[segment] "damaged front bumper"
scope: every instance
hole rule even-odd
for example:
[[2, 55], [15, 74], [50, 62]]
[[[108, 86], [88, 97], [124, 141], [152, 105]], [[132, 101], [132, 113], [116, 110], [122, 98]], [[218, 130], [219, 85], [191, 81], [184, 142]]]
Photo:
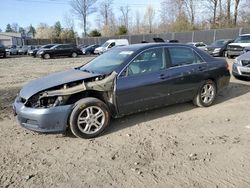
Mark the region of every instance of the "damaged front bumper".
[[21, 126], [30, 130], [43, 133], [60, 133], [65, 132], [67, 128], [68, 118], [71, 111], [73, 107], [73, 105], [66, 105], [47, 108], [43, 108], [39, 109], [26, 107], [24, 104], [16, 99], [13, 105], [14, 114], [16, 115], [18, 121]]

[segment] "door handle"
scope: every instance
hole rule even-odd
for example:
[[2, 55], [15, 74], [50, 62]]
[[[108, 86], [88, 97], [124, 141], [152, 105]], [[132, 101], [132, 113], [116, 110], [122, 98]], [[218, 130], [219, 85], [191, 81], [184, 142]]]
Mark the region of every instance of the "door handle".
[[204, 72], [203, 71], [207, 69], [204, 67], [198, 67], [198, 71]]
[[163, 80], [169, 77], [164, 74], [160, 74], [159, 77], [159, 78]]

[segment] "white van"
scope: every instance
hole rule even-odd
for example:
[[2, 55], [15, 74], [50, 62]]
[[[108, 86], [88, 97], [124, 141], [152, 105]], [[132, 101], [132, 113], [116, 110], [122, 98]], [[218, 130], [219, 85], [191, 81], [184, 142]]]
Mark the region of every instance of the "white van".
[[97, 54], [101, 54], [113, 47], [116, 46], [124, 46], [129, 45], [129, 43], [127, 39], [111, 39], [109, 40], [108, 40], [101, 46], [95, 49], [94, 53]]

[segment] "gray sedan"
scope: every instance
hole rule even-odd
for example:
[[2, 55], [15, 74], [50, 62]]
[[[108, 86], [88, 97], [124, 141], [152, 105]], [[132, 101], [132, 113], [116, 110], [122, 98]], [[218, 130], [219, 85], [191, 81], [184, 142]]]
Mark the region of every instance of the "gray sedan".
[[243, 54], [235, 59], [235, 63], [233, 65], [232, 73], [234, 77], [239, 78], [250, 78], [250, 51], [247, 51], [249, 52]]

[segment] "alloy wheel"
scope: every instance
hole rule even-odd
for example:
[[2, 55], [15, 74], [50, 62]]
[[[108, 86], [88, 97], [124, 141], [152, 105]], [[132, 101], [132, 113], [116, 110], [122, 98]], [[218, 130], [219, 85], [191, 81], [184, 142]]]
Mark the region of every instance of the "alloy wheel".
[[88, 134], [92, 134], [97, 132], [97, 131], [101, 129], [105, 122], [105, 116], [104, 112], [100, 107], [96, 106], [91, 106], [84, 109], [83, 110], [79, 115], [77, 119], [77, 125], [79, 129], [82, 133]]
[[213, 84], [208, 83], [204, 85], [201, 91], [201, 99], [203, 102], [203, 103], [207, 104], [209, 103], [214, 99], [215, 95], [215, 89]]

